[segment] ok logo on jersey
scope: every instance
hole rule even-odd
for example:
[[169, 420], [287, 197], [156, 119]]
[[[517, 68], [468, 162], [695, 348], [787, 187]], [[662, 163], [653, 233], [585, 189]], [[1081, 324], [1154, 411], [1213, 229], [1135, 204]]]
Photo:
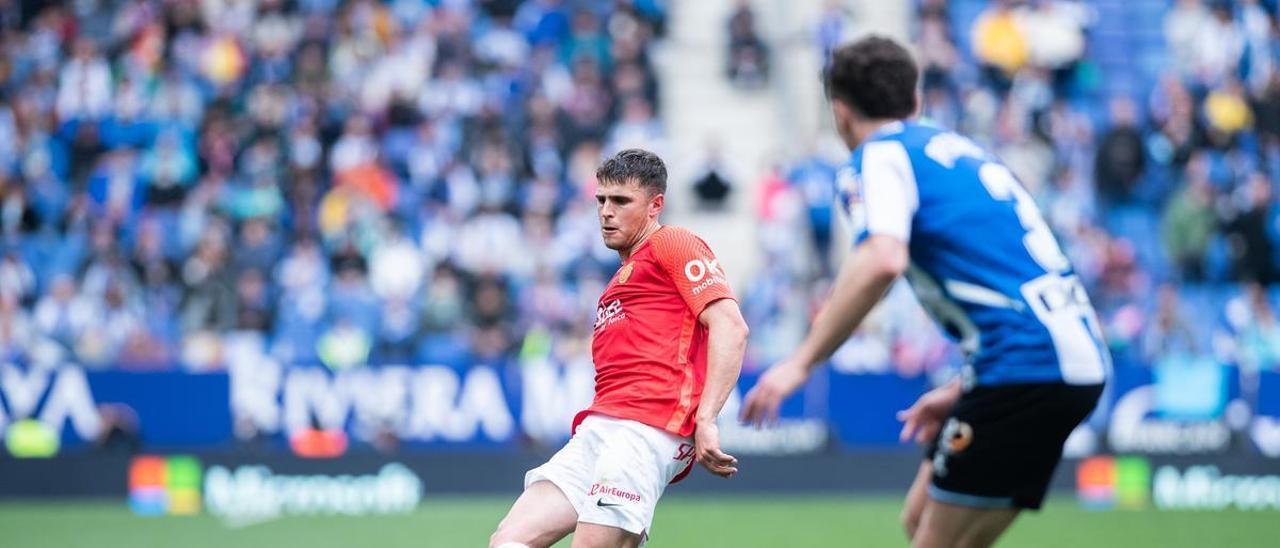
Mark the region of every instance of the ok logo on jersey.
[[723, 276], [723, 272], [719, 269], [718, 260], [712, 259], [708, 260], [700, 259], [693, 259], [686, 263], [684, 268], [684, 272], [689, 281], [696, 283], [702, 280], [708, 275], [715, 276]]

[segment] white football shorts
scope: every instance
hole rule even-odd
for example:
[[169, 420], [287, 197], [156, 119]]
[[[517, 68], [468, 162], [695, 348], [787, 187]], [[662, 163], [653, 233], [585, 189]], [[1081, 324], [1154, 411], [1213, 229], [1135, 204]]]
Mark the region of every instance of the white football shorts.
[[563, 492], [577, 511], [579, 522], [615, 527], [647, 537], [649, 533], [656, 504], [669, 483], [688, 468], [693, 462], [693, 441], [636, 421], [592, 414], [586, 417], [566, 445], [546, 463], [527, 472], [524, 481], [525, 489], [537, 481], [548, 480]]

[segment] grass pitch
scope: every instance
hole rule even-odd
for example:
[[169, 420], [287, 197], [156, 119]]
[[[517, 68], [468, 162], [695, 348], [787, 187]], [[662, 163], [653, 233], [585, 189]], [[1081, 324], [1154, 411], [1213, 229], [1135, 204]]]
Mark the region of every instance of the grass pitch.
[[[234, 528], [212, 516], [143, 518], [132, 515], [123, 502], [0, 502], [0, 546], [7, 548], [289, 548], [329, 548], [365, 546], [375, 548], [445, 548], [482, 546], [511, 501], [505, 498], [441, 498], [430, 500], [413, 514], [377, 517], [320, 516], [287, 518]], [[665, 498], [658, 509], [650, 545], [655, 548], [711, 548], [856, 546], [861, 547], [906, 546], [897, 521], [900, 500], [893, 498], [866, 498], [791, 496], [763, 497], [682, 497], [677, 494]], [[1280, 545], [1280, 512], [1232, 512], [1086, 511], [1069, 499], [1055, 499], [1040, 513], [1021, 516], [999, 547], [1271, 547]]]

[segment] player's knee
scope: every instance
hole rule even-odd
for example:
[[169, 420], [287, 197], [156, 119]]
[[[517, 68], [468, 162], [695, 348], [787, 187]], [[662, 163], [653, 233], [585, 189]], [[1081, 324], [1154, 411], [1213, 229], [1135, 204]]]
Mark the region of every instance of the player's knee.
[[500, 524], [499, 526], [491, 535], [488, 544], [489, 548], [498, 548], [508, 544], [505, 539], [505, 532]]
[[1000, 536], [1001, 531], [997, 530], [975, 529], [966, 532], [958, 538], [955, 544], [956, 548], [989, 548], [994, 544], [996, 539]]
[[908, 509], [903, 511], [900, 517], [900, 521], [908, 540], [913, 540], [919, 527], [920, 519], [919, 512], [914, 512]]
[[505, 536], [503, 531], [500, 529], [490, 536], [489, 547], [492, 548], [532, 548], [529, 544], [514, 541]]
[[489, 548], [531, 548], [531, 546], [520, 539], [516, 537], [516, 533], [508, 524], [508, 520], [503, 520], [489, 539]]
[[971, 535], [967, 535], [956, 540], [954, 543], [955, 548], [989, 548], [992, 544], [992, 542]]
[[516, 520], [508, 519], [501, 521], [494, 533], [489, 538], [489, 548], [542, 548], [550, 546], [564, 536], [551, 531], [544, 531], [537, 527], [530, 527], [528, 523], [523, 524]]
[[911, 537], [911, 544], [912, 548], [953, 548], [954, 544], [937, 532], [928, 527], [920, 528], [917, 523], [916, 528], [910, 533]]

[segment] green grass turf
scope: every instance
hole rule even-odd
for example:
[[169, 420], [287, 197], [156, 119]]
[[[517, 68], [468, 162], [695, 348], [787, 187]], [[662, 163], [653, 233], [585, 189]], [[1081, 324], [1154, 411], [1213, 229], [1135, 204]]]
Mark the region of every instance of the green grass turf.
[[[488, 535], [511, 501], [495, 498], [432, 500], [410, 515], [374, 517], [294, 517], [234, 528], [210, 516], [145, 518], [133, 516], [122, 502], [24, 503], [0, 503], [0, 546], [7, 548], [204, 548], [328, 548], [332, 547], [417, 548], [484, 546]], [[898, 528], [898, 499], [781, 496], [744, 498], [670, 496], [659, 506], [650, 547], [735, 547], [902, 546], [906, 544]], [[1280, 547], [1280, 512], [1181, 512], [1135, 511], [1092, 512], [1081, 509], [1070, 499], [1052, 500], [1044, 513], [1021, 517], [999, 547]]]

